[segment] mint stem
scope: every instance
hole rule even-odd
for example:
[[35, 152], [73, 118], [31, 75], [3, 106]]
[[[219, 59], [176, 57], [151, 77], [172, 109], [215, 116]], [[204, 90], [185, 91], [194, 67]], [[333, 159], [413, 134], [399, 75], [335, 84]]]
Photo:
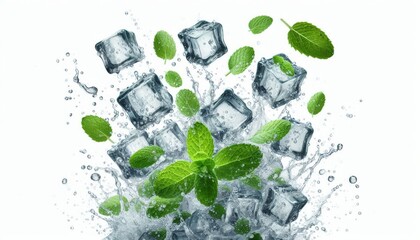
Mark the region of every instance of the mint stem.
[[231, 72], [230, 71], [224, 76], [228, 76]]
[[292, 28], [285, 20], [281, 19], [280, 19], [289, 29], [293, 29]]
[[112, 141], [109, 137], [108, 140], [109, 141], [114, 144], [116, 142]]

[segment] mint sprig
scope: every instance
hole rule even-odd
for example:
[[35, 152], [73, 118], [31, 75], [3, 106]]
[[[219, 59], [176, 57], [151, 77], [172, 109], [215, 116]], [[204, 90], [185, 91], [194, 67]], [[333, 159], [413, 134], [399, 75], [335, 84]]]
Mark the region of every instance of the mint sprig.
[[160, 58], [164, 59], [166, 64], [166, 60], [170, 60], [174, 58], [176, 51], [176, 46], [174, 41], [170, 34], [164, 31], [161, 31], [157, 32], [154, 38], [154, 47], [156, 55]]
[[109, 123], [104, 119], [97, 116], [92, 115], [88, 115], [88, 116], [83, 117], [81, 123], [83, 129], [88, 136], [93, 140], [97, 142], [103, 142], [108, 140], [112, 142], [110, 138], [112, 134], [112, 129]]
[[253, 48], [248, 46], [247, 46], [240, 48], [234, 52], [230, 58], [228, 63], [229, 71], [226, 75], [232, 74], [236, 75], [241, 73], [245, 71], [250, 65], [254, 59], [255, 53]]
[[311, 97], [307, 105], [308, 112], [314, 115], [318, 114], [323, 109], [325, 102], [325, 94], [322, 92], [317, 92]]
[[259, 144], [264, 144], [281, 140], [290, 130], [291, 128], [291, 124], [289, 121], [285, 120], [274, 120], [267, 123], [258, 130], [250, 139], [251, 142]]
[[147, 146], [141, 149], [136, 152], [130, 157], [129, 162], [131, 167], [137, 169], [145, 168], [150, 166], [157, 162], [160, 157], [164, 154], [164, 150], [161, 147], [153, 145], [151, 146]]
[[180, 112], [184, 115], [188, 117], [192, 117], [193, 116], [198, 112], [200, 107], [198, 99], [195, 94], [191, 91], [187, 89], [183, 89], [178, 92], [178, 93], [176, 97], [176, 104]]
[[262, 15], [263, 16], [258, 16], [253, 18], [249, 23], [248, 26], [250, 30], [253, 34], [257, 34], [261, 33], [267, 29], [272, 24], [273, 20], [271, 17]]
[[101, 215], [108, 216], [114, 215], [115, 216], [120, 214], [122, 209], [121, 204], [121, 200], [125, 210], [128, 210], [129, 206], [129, 203], [126, 197], [117, 195], [116, 195], [107, 199], [102, 203], [100, 205], [98, 211]]

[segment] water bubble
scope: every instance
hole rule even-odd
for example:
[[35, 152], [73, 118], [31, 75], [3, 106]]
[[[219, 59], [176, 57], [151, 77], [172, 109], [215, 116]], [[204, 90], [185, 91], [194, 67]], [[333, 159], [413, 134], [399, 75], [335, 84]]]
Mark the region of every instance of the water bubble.
[[171, 65], [175, 67], [176, 66], [176, 62], [172, 62]]
[[349, 178], [349, 182], [352, 184], [355, 184], [357, 181], [357, 177], [356, 176], [352, 176]]
[[341, 144], [337, 144], [337, 150], [342, 150], [343, 148], [343, 144], [339, 143]]
[[82, 165], [81, 168], [83, 170], [87, 167], [84, 165]]
[[335, 179], [334, 176], [329, 176], [328, 179], [329, 182], [335, 181], [333, 180]]
[[359, 185], [357, 184], [354, 186], [357, 188], [359, 188]]
[[92, 166], [90, 165], [88, 165], [87, 168], [87, 170], [92, 170]]
[[97, 173], [93, 173], [91, 176], [91, 180], [95, 181], [99, 181], [101, 178], [101, 176]]
[[324, 169], [320, 169], [319, 172], [320, 175], [322, 175], [326, 173], [326, 170]]
[[68, 180], [65, 178], [62, 179], [62, 184], [67, 184]]
[[355, 198], [358, 199], [359, 199], [359, 195], [356, 195]]
[[70, 53], [68, 51], [65, 55], [67, 56], [65, 57], [69, 57], [70, 55]]

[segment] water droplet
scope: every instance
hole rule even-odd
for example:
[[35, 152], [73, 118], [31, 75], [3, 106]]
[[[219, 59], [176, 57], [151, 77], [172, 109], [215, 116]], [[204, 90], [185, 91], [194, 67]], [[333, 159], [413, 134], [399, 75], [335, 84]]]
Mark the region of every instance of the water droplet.
[[56, 59], [56, 62], [59, 63], [61, 61], [58, 59]]
[[328, 179], [329, 182], [335, 181], [333, 180], [335, 179], [334, 176], [329, 176]]
[[358, 199], [359, 199], [359, 195], [356, 195], [355, 198]]
[[87, 170], [92, 170], [92, 166], [90, 165], [88, 165], [87, 168]]
[[95, 181], [99, 181], [101, 178], [101, 176], [97, 173], [93, 173], [91, 176], [91, 180]]
[[68, 180], [65, 178], [62, 179], [62, 184], [67, 184]]
[[65, 57], [69, 57], [70, 55], [70, 53], [68, 51], [65, 55], [67, 56]]
[[343, 148], [343, 144], [339, 143], [341, 144], [337, 144], [337, 150], [342, 150]]
[[359, 210], [358, 215], [361, 215], [363, 213], [360, 211]]
[[354, 186], [357, 188], [359, 188], [359, 185], [357, 184]]
[[357, 181], [357, 177], [356, 176], [352, 176], [349, 178], [349, 182], [352, 184], [355, 184]]
[[171, 65], [175, 67], [176, 66], [176, 62], [172, 62]]
[[125, 15], [128, 15], [128, 11], [127, 12], [126, 10]]
[[82, 165], [81, 168], [83, 170], [87, 167], [84, 165]]
[[346, 117], [351, 118], [353, 118], [354, 115], [349, 113], [348, 114], [347, 112]]
[[324, 169], [320, 169], [319, 172], [320, 175], [322, 175], [326, 173], [326, 170]]

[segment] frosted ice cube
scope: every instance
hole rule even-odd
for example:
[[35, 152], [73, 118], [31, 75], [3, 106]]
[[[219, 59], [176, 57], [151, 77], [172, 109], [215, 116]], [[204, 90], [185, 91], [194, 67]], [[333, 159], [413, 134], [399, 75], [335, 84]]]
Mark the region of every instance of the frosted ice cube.
[[217, 139], [221, 140], [227, 132], [233, 131], [237, 130], [241, 128], [245, 128], [252, 120], [252, 112], [240, 98], [231, 90], [227, 89], [214, 103], [202, 109], [200, 113], [206, 123], [210, 128], [212, 133]]
[[272, 108], [276, 108], [287, 103], [292, 100], [298, 97], [300, 90], [301, 85], [303, 81], [306, 76], [306, 70], [294, 64], [290, 60], [286, 55], [282, 54], [277, 55], [282, 57], [287, 61], [291, 62], [293, 66], [295, 72], [294, 76], [289, 76], [282, 72], [279, 66], [273, 62], [272, 58], [268, 59], [262, 58], [258, 63], [257, 72], [253, 84], [253, 89], [260, 95], [266, 98], [270, 103]]
[[277, 153], [299, 160], [303, 159], [306, 155], [308, 150], [309, 142], [314, 131], [310, 123], [303, 123], [291, 118], [282, 118], [291, 122], [292, 126], [288, 134], [279, 141], [275, 142], [271, 145], [272, 149]]
[[96, 49], [103, 62], [108, 73], [119, 73], [123, 69], [135, 63], [140, 61], [144, 58], [144, 54], [141, 48], [139, 48], [137, 43], [136, 38], [134, 33], [123, 29], [118, 32], [114, 35], [104, 40], [99, 42], [95, 45], [95, 49]]
[[107, 153], [114, 161], [118, 166], [122, 172], [124, 177], [128, 179], [129, 178], [135, 176], [140, 176], [145, 174], [144, 170], [138, 170], [131, 168], [129, 163], [129, 159], [135, 152], [144, 147], [148, 146], [152, 143], [149, 139], [148, 134], [144, 131], [139, 130], [135, 130], [130, 133], [130, 135], [111, 148]]
[[282, 226], [294, 221], [298, 218], [299, 211], [304, 207], [308, 200], [301, 192], [289, 185], [282, 185], [278, 186], [268, 187], [268, 192], [261, 211], [265, 214], [278, 224]]
[[221, 24], [216, 22], [199, 21], [199, 22], [190, 28], [185, 29], [178, 34], [178, 38], [179, 37], [185, 49], [186, 53], [186, 57], [188, 61], [199, 64], [204, 65], [208, 65], [218, 58], [225, 54], [227, 52], [227, 48], [223, 38], [223, 28]]
[[186, 140], [185, 136], [178, 126], [175, 122], [170, 121], [164, 129], [155, 134], [154, 140], [155, 144], [159, 146], [164, 150], [167, 155], [174, 156], [179, 156], [183, 154], [185, 150]]
[[196, 210], [186, 221], [186, 226], [192, 234], [193, 239], [195, 238], [193, 237], [200, 239], [205, 239], [210, 233], [215, 232], [217, 233], [220, 229], [219, 225], [215, 219], [208, 215], [207, 211]]
[[262, 195], [260, 191], [252, 189], [249, 187], [241, 184], [238, 188], [237, 193], [234, 194], [238, 197], [231, 200], [227, 202], [226, 209], [226, 214], [225, 221], [230, 223], [233, 225], [237, 220], [241, 218], [245, 218], [249, 220], [254, 225], [258, 225], [258, 214], [262, 200]]
[[139, 129], [143, 129], [151, 124], [159, 121], [165, 115], [172, 110], [173, 99], [171, 95], [163, 85], [156, 74], [152, 73], [141, 77], [138, 75], [138, 81], [128, 88], [122, 91], [117, 99], [117, 101], [127, 113], [134, 126]]

